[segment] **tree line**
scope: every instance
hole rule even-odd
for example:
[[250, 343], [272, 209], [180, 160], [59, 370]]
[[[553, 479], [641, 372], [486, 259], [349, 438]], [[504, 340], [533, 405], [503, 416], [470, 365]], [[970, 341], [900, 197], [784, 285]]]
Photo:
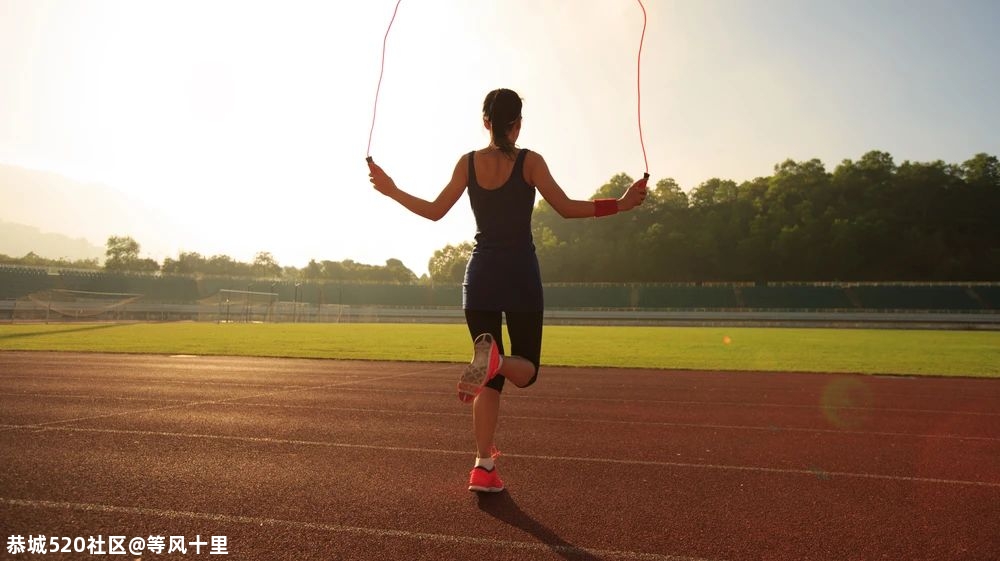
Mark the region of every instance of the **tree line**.
[[[996, 157], [982, 153], [958, 165], [940, 161], [895, 163], [889, 153], [871, 150], [856, 161], [845, 160], [830, 173], [819, 159], [798, 162], [789, 159], [775, 166], [773, 175], [742, 182], [712, 178], [686, 193], [671, 179], [662, 179], [651, 189], [644, 205], [630, 212], [597, 220], [565, 220], [542, 200], [534, 212], [533, 235], [544, 281], [549, 282], [924, 281], [1000, 281], [1000, 163]], [[467, 243], [438, 250], [430, 265], [431, 278], [458, 281], [472, 247]], [[626, 174], [618, 174], [594, 193], [594, 197], [618, 197], [634, 180]]]
[[[532, 231], [545, 282], [866, 281], [1000, 281], [1000, 160], [983, 152], [960, 164], [906, 161], [897, 165], [889, 153], [871, 150], [856, 161], [844, 160], [831, 173], [818, 158], [800, 162], [788, 160], [776, 165], [772, 175], [739, 182], [712, 177], [686, 193], [672, 178], [657, 180], [644, 205], [628, 213], [595, 220], [565, 220], [542, 199], [537, 203]], [[108, 239], [104, 270], [300, 280], [324, 280], [408, 283], [426, 282], [461, 283], [473, 246], [469, 241], [437, 249], [428, 263], [429, 276], [419, 278], [398, 259], [389, 259], [384, 266], [345, 261], [313, 260], [304, 268], [281, 267], [269, 252], [259, 252], [250, 264], [222, 255], [206, 257], [192, 251], [158, 262], [140, 257], [140, 245], [129, 236], [113, 236]], [[0, 255], [5, 263], [100, 268], [95, 259], [70, 263], [29, 254], [20, 260]], [[634, 180], [620, 173], [594, 192], [593, 198], [620, 196]]]
[[[270, 252], [262, 251], [256, 254], [252, 263], [239, 262], [226, 255], [216, 255], [207, 258], [195, 252], [181, 252], [176, 259], [166, 258], [159, 270], [166, 274], [223, 276], [245, 278], [258, 278], [296, 280], [324, 280], [399, 283], [414, 283], [418, 281], [417, 276], [398, 259], [389, 259], [384, 266], [364, 264], [351, 260], [335, 261], [325, 260], [319, 261], [311, 260], [305, 268], [285, 267], [281, 266]], [[137, 258], [138, 246], [133, 252], [131, 246], [126, 261], [134, 263], [141, 260]], [[108, 244], [110, 253], [114, 238], [110, 238]], [[115, 259], [109, 254], [106, 265]]]
[[83, 269], [116, 273], [162, 274], [240, 278], [280, 279], [292, 281], [303, 280], [325, 280], [411, 284], [420, 281], [414, 272], [406, 267], [399, 259], [389, 259], [384, 266], [364, 264], [349, 260], [340, 261], [312, 260], [303, 268], [281, 266], [270, 252], [259, 251], [252, 262], [241, 262], [227, 255], [215, 255], [206, 257], [196, 252], [182, 252], [175, 258], [165, 258], [162, 264], [150, 258], [141, 258], [141, 245], [131, 236], [112, 236], [107, 239], [104, 265], [96, 259], [74, 260], [44, 258], [32, 252], [20, 258], [0, 254], [0, 263], [33, 267], [49, 267], [71, 269]]

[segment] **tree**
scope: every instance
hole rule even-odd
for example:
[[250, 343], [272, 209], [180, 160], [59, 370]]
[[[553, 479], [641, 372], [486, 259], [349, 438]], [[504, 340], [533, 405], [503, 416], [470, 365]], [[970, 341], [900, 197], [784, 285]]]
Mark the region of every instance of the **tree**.
[[302, 274], [305, 279], [317, 279], [322, 278], [323, 274], [323, 268], [321, 264], [313, 259], [311, 259], [304, 270]]
[[401, 260], [393, 258], [386, 260], [385, 271], [389, 281], [399, 283], [413, 283], [417, 281], [417, 277], [414, 272], [406, 267]]
[[737, 184], [733, 181], [714, 178], [701, 184], [691, 191], [690, 202], [692, 206], [698, 208], [721, 204], [729, 203], [735, 200], [737, 196]]
[[112, 236], [107, 239], [105, 269], [109, 271], [122, 272], [126, 271], [143, 272], [154, 272], [159, 270], [159, 264], [151, 259], [139, 259], [140, 245], [130, 236]]
[[226, 255], [214, 255], [208, 259], [205, 265], [205, 273], [212, 275], [238, 277], [246, 277], [251, 276], [251, 272], [252, 266], [246, 263], [238, 262]]
[[1000, 161], [996, 156], [992, 156], [984, 153], [980, 153], [962, 164], [961, 168], [964, 180], [971, 186], [1000, 190]]
[[442, 249], [435, 251], [428, 264], [428, 271], [433, 282], [442, 283], [461, 283], [464, 279], [465, 270], [471, 257], [473, 246], [472, 242], [464, 242], [457, 245], [447, 245]]
[[251, 269], [255, 277], [276, 277], [280, 275], [282, 269], [270, 252], [261, 251], [256, 254]]
[[196, 252], [181, 252], [176, 260], [171, 258], [165, 258], [162, 268], [163, 273], [182, 274], [189, 275], [206, 272], [206, 261], [204, 257]]
[[0, 254], [0, 263], [40, 267], [42, 266], [51, 267], [73, 268], [84, 269], [99, 269], [100, 266], [97, 258], [73, 260], [69, 260], [64, 258], [52, 259], [42, 257], [33, 252], [30, 252], [19, 258]]

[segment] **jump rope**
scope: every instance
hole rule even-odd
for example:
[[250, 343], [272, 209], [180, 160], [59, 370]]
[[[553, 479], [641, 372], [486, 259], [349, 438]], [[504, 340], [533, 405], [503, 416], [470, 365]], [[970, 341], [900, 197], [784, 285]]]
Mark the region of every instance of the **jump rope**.
[[[636, 88], [638, 132], [645, 168], [644, 178], [649, 179], [649, 170], [642, 129], [641, 104], [641, 63], [642, 49], [647, 21], [647, 15], [642, 0], [637, 0], [643, 15], [643, 24], [637, 57]], [[391, 19], [384, 35], [379, 77], [375, 96], [371, 126], [366, 153], [366, 159], [369, 164], [373, 164], [373, 159], [370, 154], [371, 143], [376, 119], [379, 95], [384, 71], [385, 55], [388, 36], [402, 0], [397, 0]]]

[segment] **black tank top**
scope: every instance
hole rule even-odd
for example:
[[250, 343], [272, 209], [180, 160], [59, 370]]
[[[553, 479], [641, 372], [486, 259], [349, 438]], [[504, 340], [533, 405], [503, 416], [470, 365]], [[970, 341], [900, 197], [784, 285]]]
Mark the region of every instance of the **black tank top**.
[[467, 268], [463, 290], [463, 308], [473, 310], [523, 311], [541, 311], [543, 307], [541, 278], [531, 232], [531, 218], [535, 200], [535, 188], [524, 179], [524, 161], [528, 150], [522, 149], [517, 155], [510, 178], [499, 188], [488, 190], [481, 187], [475, 176], [474, 160], [475, 152], [469, 153], [469, 177], [468, 194], [477, 225], [474, 250]]
[[468, 194], [477, 225], [477, 232], [475, 237], [477, 249], [509, 248], [516, 249], [533, 248], [531, 232], [531, 218], [535, 200], [535, 188], [527, 184], [524, 178], [523, 165], [528, 150], [522, 149], [518, 154], [510, 176], [504, 184], [496, 189], [484, 189], [479, 185], [475, 175], [474, 158], [475, 152], [469, 153], [469, 179]]

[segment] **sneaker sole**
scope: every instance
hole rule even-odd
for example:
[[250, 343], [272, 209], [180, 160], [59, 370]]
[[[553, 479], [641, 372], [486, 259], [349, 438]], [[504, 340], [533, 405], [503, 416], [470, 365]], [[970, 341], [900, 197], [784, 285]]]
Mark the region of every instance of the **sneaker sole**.
[[457, 386], [459, 400], [465, 403], [472, 402], [480, 392], [487, 379], [491, 351], [495, 341], [490, 334], [482, 334], [474, 343], [474, 356], [472, 362], [466, 366]]
[[497, 493], [503, 491], [503, 487], [496, 488], [496, 487], [469, 486], [469, 490], [475, 492]]

